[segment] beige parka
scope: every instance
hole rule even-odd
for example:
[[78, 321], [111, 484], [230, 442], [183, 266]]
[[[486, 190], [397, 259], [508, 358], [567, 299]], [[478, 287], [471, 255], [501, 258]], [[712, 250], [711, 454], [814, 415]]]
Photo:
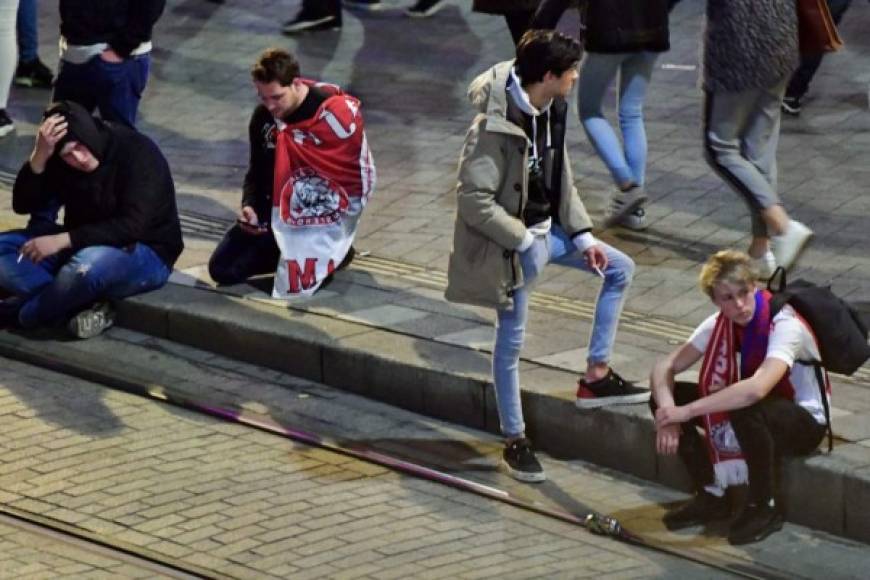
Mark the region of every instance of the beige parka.
[[[459, 163], [457, 201], [453, 247], [449, 260], [446, 300], [498, 308], [511, 307], [514, 289], [523, 286], [523, 277], [516, 249], [524, 239], [527, 229], [521, 218], [528, 196], [528, 150], [531, 143], [521, 128], [507, 119], [507, 102], [506, 83], [514, 61], [507, 61], [498, 64], [477, 77], [469, 86], [468, 97], [479, 112], [467, 133]], [[559, 223], [570, 236], [591, 229], [592, 223], [574, 185], [567, 152], [563, 145], [560, 204], [558, 210]], [[563, 101], [561, 109], [561, 122], [564, 128], [566, 107]], [[554, 113], [550, 121], [560, 121]]]

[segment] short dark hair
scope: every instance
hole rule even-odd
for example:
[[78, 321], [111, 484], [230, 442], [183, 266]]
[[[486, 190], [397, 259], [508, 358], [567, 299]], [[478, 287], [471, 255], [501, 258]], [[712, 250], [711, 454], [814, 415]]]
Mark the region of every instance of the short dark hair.
[[531, 29], [524, 33], [517, 45], [516, 52], [516, 70], [523, 86], [542, 81], [547, 71], [559, 77], [567, 70], [576, 66], [582, 57], [582, 48], [579, 42], [573, 38], [552, 30]]
[[283, 86], [287, 86], [291, 85], [294, 79], [300, 76], [300, 67], [298, 62], [292, 54], [285, 50], [277, 48], [269, 48], [262, 53], [251, 69], [251, 75], [254, 81], [262, 83], [270, 83], [276, 81]]

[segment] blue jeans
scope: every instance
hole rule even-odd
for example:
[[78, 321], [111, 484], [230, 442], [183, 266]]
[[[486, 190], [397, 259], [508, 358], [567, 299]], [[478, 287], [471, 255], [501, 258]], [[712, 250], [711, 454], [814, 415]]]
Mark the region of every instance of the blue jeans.
[[[513, 309], [498, 309], [493, 354], [493, 379], [502, 434], [509, 438], [522, 435], [525, 429], [520, 398], [519, 361], [527, 318], [529, 294], [534, 283], [546, 264], [550, 262], [565, 266], [579, 269], [597, 276], [560, 226], [554, 224], [549, 235], [537, 237], [531, 247], [520, 255], [525, 286], [515, 289]], [[601, 363], [609, 361], [627, 290], [633, 277], [634, 263], [630, 257], [609, 245], [599, 242], [605, 250], [609, 264], [603, 272], [605, 276], [596, 304], [588, 351], [588, 363]]]
[[[614, 54], [588, 53], [581, 69], [578, 91], [578, 104], [580, 119], [588, 137], [619, 187], [633, 182], [640, 186], [644, 183], [647, 152], [647, 142], [643, 118], [643, 107], [648, 86], [657, 54], [649, 52]], [[607, 91], [616, 74], [619, 73], [618, 101], [618, 115], [622, 138], [622, 144], [603, 113], [602, 104]]]
[[19, 62], [28, 62], [37, 58], [38, 54], [38, 49], [37, 0], [20, 0], [17, 16], [18, 56]]
[[138, 242], [128, 249], [105, 246], [92, 246], [74, 252], [63, 251], [36, 264], [27, 259], [18, 260], [21, 246], [36, 235], [25, 230], [17, 230], [0, 234], [0, 287], [22, 299], [23, 303], [18, 319], [22, 327], [28, 328], [62, 323], [81, 310], [102, 299], [118, 299], [159, 288], [168, 280], [171, 270], [151, 248]]
[[127, 58], [122, 63], [108, 63], [98, 55], [83, 64], [74, 64], [61, 60], [52, 98], [53, 101], [70, 100], [78, 103], [91, 112], [98, 108], [101, 118], [106, 120], [120, 122], [134, 128], [139, 103], [147, 82], [150, 65], [150, 54]]

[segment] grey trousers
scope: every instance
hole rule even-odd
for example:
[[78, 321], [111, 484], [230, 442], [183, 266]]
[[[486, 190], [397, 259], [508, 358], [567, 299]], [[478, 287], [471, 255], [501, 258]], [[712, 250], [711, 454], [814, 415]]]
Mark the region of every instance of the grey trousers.
[[780, 107], [788, 81], [788, 76], [772, 87], [734, 92], [705, 92], [705, 101], [703, 131], [705, 156], [711, 168], [731, 186], [742, 197], [749, 207], [754, 237], [770, 237], [760, 211], [780, 203], [776, 190], [777, 175], [776, 164], [776, 153], [779, 138], [781, 113]]

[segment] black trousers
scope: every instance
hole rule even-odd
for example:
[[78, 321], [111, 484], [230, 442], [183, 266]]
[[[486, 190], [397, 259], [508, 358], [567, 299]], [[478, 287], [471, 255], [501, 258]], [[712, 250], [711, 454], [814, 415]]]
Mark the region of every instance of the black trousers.
[[503, 14], [515, 45], [517, 44], [522, 36], [528, 29], [535, 14], [535, 9], [531, 10], [524, 10], [510, 11]]
[[[771, 394], [754, 405], [729, 412], [729, 418], [747, 463], [749, 476], [749, 496], [751, 501], [764, 502], [774, 496], [774, 487], [776, 462], [782, 455], [807, 455], [817, 448], [826, 433], [826, 427], [818, 423], [809, 412], [790, 400]], [[696, 427], [704, 428], [701, 418], [695, 418], [690, 422], [683, 424], [678, 453], [687, 468], [697, 491], [714, 482], [713, 468], [704, 437]], [[676, 382], [674, 392], [674, 400], [679, 407], [699, 399], [696, 383]], [[657, 406], [651, 398], [650, 405], [654, 413]]]
[[209, 261], [209, 273], [213, 280], [219, 284], [235, 284], [240, 283], [252, 276], [260, 274], [275, 273], [280, 256], [280, 252], [272, 232], [256, 235], [245, 233], [237, 223], [229, 229], [213, 253]]

